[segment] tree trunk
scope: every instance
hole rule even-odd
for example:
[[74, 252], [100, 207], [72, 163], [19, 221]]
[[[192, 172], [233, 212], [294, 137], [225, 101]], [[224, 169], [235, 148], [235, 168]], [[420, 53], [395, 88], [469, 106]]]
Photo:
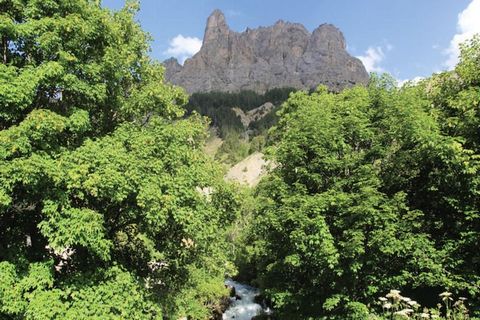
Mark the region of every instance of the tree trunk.
[[5, 65], [7, 62], [7, 56], [8, 44], [7, 37], [5, 36], [3, 36], [2, 39], [3, 62]]

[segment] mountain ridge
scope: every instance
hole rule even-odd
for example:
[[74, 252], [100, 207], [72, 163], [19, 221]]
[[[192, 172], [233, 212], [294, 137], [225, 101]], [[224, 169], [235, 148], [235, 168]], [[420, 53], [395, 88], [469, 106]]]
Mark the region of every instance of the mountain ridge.
[[200, 51], [180, 65], [174, 57], [163, 61], [166, 68], [165, 76], [168, 81], [185, 88], [189, 93], [214, 91], [235, 92], [243, 90], [252, 90], [258, 92], [264, 92], [272, 88], [291, 87], [298, 89], [312, 89], [323, 83], [335, 91], [358, 84], [367, 84], [369, 76], [360, 60], [347, 54], [345, 39], [341, 31], [332, 24], [322, 24], [311, 33], [301, 23], [293, 23], [280, 20], [271, 26], [252, 29], [248, 28], [243, 32], [235, 32], [230, 29], [222, 12], [217, 9], [208, 17], [202, 45]]

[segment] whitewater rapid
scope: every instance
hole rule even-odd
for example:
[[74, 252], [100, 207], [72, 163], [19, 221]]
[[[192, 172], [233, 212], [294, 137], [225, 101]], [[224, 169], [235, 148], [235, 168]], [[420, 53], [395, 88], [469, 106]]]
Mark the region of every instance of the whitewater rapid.
[[235, 292], [236, 296], [231, 298], [231, 303], [228, 309], [224, 312], [222, 320], [251, 320], [255, 316], [265, 313], [270, 313], [269, 308], [265, 309], [259, 304], [255, 302], [255, 297], [259, 294], [259, 290], [251, 286], [239, 283], [230, 279], [225, 281], [225, 284], [231, 287], [235, 288]]

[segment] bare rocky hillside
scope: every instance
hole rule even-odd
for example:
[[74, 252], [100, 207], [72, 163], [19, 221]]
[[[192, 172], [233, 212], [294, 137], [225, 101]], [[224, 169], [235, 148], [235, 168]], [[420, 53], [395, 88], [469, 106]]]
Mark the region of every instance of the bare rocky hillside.
[[167, 80], [186, 89], [189, 93], [214, 91], [235, 92], [243, 90], [252, 90], [262, 93], [271, 88], [292, 87], [299, 89], [312, 89], [323, 83], [335, 91], [357, 84], [367, 84], [369, 76], [360, 60], [348, 54], [344, 37], [340, 30], [331, 24], [322, 24], [311, 33], [302, 24], [279, 21], [272, 26], [246, 30], [240, 33], [230, 30], [222, 12], [216, 9], [208, 19], [201, 50], [181, 66], [176, 59], [172, 58], [164, 62]]

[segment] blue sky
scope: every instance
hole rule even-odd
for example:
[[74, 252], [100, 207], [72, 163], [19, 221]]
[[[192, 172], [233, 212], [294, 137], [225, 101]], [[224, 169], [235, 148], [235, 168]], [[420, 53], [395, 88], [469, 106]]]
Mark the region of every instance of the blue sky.
[[[138, 18], [143, 28], [153, 36], [152, 56], [161, 61], [175, 54], [181, 61], [198, 50], [203, 35], [207, 17], [215, 9], [221, 9], [225, 14], [230, 28], [235, 31], [242, 31], [249, 27], [268, 26], [280, 19], [304, 24], [311, 31], [322, 23], [332, 23], [341, 29], [347, 41], [348, 50], [352, 55], [360, 57], [370, 71], [388, 72], [398, 79], [412, 79], [419, 76], [427, 76], [434, 72], [450, 68], [455, 64], [458, 53], [457, 44], [480, 30], [480, 0], [406, 0], [396, 1], [374, 0], [303, 0], [299, 1], [271, 0], [142, 0]], [[103, 0], [103, 5], [117, 10], [123, 6], [124, 0]]]

